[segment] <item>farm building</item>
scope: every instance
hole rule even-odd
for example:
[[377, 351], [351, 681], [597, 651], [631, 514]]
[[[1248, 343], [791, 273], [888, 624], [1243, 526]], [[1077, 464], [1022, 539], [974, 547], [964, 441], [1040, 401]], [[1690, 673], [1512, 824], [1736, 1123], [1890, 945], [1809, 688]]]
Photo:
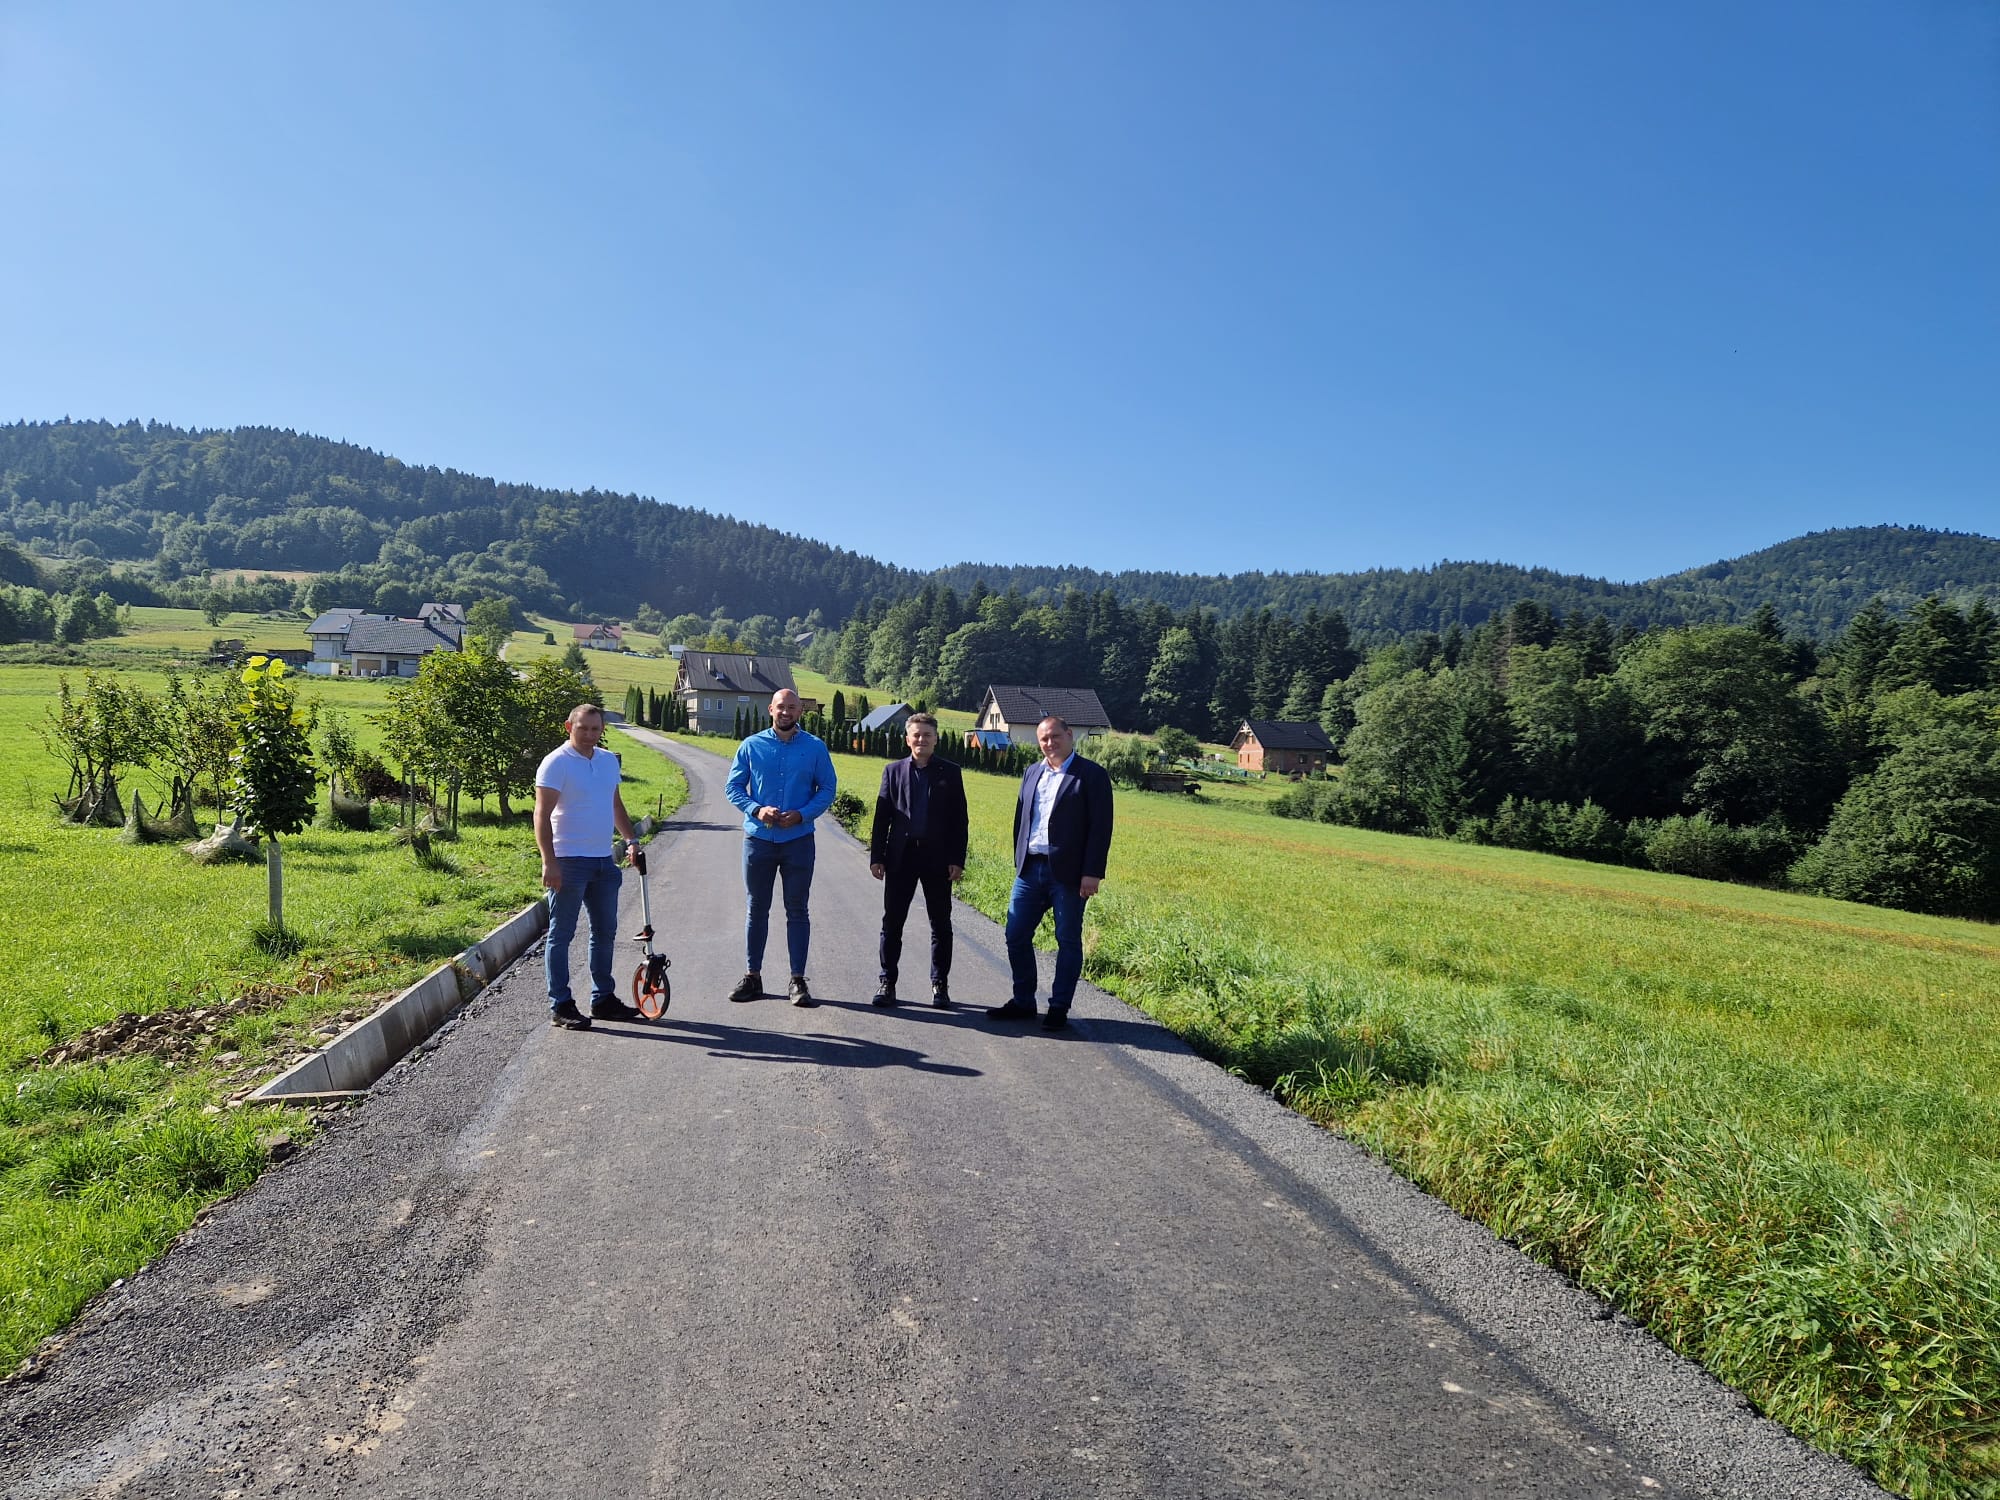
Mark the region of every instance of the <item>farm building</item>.
[[769, 698], [782, 689], [796, 690], [789, 662], [782, 658], [689, 650], [681, 656], [674, 691], [686, 712], [689, 730], [700, 733], [729, 733], [734, 730], [738, 708], [754, 710], [758, 727], [762, 727]]
[[618, 651], [623, 650], [622, 627], [616, 624], [573, 624], [573, 642], [581, 648]]
[[1043, 717], [1053, 714], [1066, 721], [1079, 743], [1094, 734], [1108, 733], [1112, 727], [1094, 689], [1084, 688], [1002, 685], [989, 685], [975, 719], [975, 730], [1003, 732], [1013, 744], [1036, 747], [1036, 726]]
[[1230, 745], [1237, 755], [1239, 768], [1282, 774], [1313, 774], [1323, 772], [1333, 753], [1333, 746], [1325, 731], [1318, 723], [1309, 721], [1270, 721], [1245, 719]]

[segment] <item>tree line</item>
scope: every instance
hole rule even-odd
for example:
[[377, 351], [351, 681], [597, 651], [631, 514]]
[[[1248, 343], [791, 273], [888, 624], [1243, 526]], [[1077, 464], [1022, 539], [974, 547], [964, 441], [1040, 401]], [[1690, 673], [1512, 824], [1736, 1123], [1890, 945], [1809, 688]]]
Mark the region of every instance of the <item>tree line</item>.
[[1337, 779], [1296, 789], [1281, 811], [1378, 829], [1488, 842], [1802, 889], [1910, 909], [2000, 917], [2000, 618], [1981, 596], [1963, 605], [1933, 594], [1902, 616], [1873, 599], [1829, 645], [1787, 630], [1768, 604], [1743, 623], [1636, 629], [1593, 612], [1563, 613], [1523, 600], [1486, 623], [1364, 645], [1338, 610], [1290, 619], [1267, 610], [1223, 620], [1206, 610], [1123, 603], [1108, 590], [1041, 604], [975, 586], [967, 597], [934, 583], [898, 601], [876, 601], [807, 654], [808, 664], [835, 678], [970, 709], [991, 682], [1095, 687], [1115, 727], [1180, 730], [1226, 744], [1245, 718], [1320, 722], [1344, 763]]
[[125, 623], [119, 603], [107, 592], [52, 592], [26, 585], [0, 584], [0, 645], [24, 643], [76, 644], [122, 633]]
[[1539, 605], [1517, 605], [1496, 628], [1471, 631], [1456, 651], [1402, 643], [1371, 652], [1353, 675], [1328, 689], [1320, 713], [1345, 762], [1338, 779], [1292, 789], [1278, 809], [1290, 815], [1793, 888], [1906, 909], [1991, 919], [2000, 916], [2000, 628], [1983, 600], [1963, 610], [1934, 596], [1900, 619], [1872, 602], [1828, 649], [1782, 631], [1769, 610], [1744, 625], [1657, 630], [1622, 640], [1560, 620]]

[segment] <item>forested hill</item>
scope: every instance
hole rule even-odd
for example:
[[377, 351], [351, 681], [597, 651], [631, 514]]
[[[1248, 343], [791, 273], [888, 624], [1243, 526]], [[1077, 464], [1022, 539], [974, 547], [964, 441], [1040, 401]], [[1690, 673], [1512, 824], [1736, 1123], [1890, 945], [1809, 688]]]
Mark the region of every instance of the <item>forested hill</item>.
[[1072, 567], [1016, 567], [963, 564], [933, 575], [963, 594], [983, 578], [989, 591], [1111, 590], [1123, 598], [1157, 600], [1177, 610], [1205, 605], [1227, 616], [1268, 606], [1283, 615], [1339, 610], [1356, 631], [1402, 634], [1475, 625], [1528, 598], [1561, 613], [1601, 613], [1615, 624], [1636, 627], [1738, 621], [1769, 601], [1787, 629], [1830, 640], [1869, 599], [1878, 595], [1898, 611], [1935, 592], [1965, 603], [1978, 595], [2000, 602], [2000, 539], [1897, 525], [1815, 532], [1739, 558], [1640, 583], [1628, 584], [1507, 564], [1446, 561], [1426, 569], [1380, 569], [1345, 574], [1263, 573], [1200, 575], [1134, 571], [1107, 573]]
[[628, 615], [647, 602], [669, 615], [726, 605], [735, 615], [805, 616], [815, 609], [837, 621], [866, 598], [915, 588], [920, 576], [820, 542], [693, 509], [598, 491], [556, 491], [403, 462], [358, 446], [270, 428], [190, 431], [154, 423], [61, 422], [0, 425], [0, 530], [41, 552], [155, 561], [162, 582], [218, 569], [355, 571], [357, 588], [394, 580], [432, 598], [510, 595], [528, 607], [591, 615]]
[[1497, 563], [1445, 562], [1432, 567], [1331, 574], [1251, 572], [1231, 576], [963, 564], [925, 576], [815, 540], [687, 507], [597, 491], [556, 491], [412, 464], [353, 445], [264, 427], [194, 432], [155, 423], [59, 422], [0, 425], [0, 533], [47, 557], [148, 563], [148, 570], [112, 582], [129, 592], [226, 569], [337, 572], [344, 602], [364, 602], [381, 584], [406, 584], [428, 598], [510, 595], [529, 608], [627, 618], [643, 603], [669, 616], [685, 612], [845, 619], [871, 599], [909, 596], [931, 578], [966, 595], [982, 580], [991, 592], [1113, 591], [1127, 601], [1210, 607], [1227, 616], [1268, 607], [1283, 615], [1340, 610], [1354, 630], [1375, 636], [1474, 625], [1530, 597], [1561, 614], [1600, 613], [1615, 625], [1645, 626], [1739, 619], [1769, 601], [1787, 627], [1827, 640], [1873, 595], [1900, 609], [1929, 594], [2000, 599], [2000, 539], [1887, 525], [1816, 533], [1737, 559], [1634, 585]]

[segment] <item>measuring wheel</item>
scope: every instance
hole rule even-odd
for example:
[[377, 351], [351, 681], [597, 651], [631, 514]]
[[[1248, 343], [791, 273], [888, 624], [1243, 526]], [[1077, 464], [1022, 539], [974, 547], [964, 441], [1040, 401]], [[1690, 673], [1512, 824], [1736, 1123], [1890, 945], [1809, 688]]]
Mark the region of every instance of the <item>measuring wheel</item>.
[[665, 971], [671, 962], [664, 954], [650, 953], [634, 970], [632, 982], [632, 999], [634, 1005], [646, 1019], [659, 1019], [670, 1006], [670, 984]]

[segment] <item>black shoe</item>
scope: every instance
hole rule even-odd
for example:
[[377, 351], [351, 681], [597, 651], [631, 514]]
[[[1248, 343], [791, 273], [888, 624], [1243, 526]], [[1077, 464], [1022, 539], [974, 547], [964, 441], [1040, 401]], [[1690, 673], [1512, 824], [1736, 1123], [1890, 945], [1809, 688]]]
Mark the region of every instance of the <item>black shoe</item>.
[[787, 995], [793, 1007], [808, 1008], [818, 1005], [817, 1000], [811, 995], [805, 976], [796, 974], [791, 977]]
[[871, 1001], [872, 1005], [883, 1008], [895, 1007], [899, 1002], [893, 984], [883, 983], [878, 989]]
[[749, 972], [741, 979], [727, 997], [729, 1001], [740, 1003], [754, 1001], [762, 997], [763, 991], [760, 973]]
[[1069, 1026], [1067, 1007], [1063, 1008], [1051, 1008], [1041, 1018], [1041, 1029], [1052, 1032], [1066, 1030]]
[[592, 1020], [623, 1022], [634, 1022], [642, 1019], [640, 1011], [614, 996], [593, 1000], [589, 1014]]
[[592, 1023], [590, 1018], [581, 1013], [573, 1001], [565, 1000], [550, 1009], [550, 1024], [560, 1028], [579, 1031], [590, 1029]]
[[955, 1008], [954, 1003], [949, 994], [947, 985], [940, 983], [933, 987], [932, 998], [932, 1005], [937, 1008], [949, 1010]]
[[1010, 1000], [1004, 1005], [987, 1009], [985, 1013], [989, 1019], [999, 1021], [1022, 1021], [1035, 1019], [1037, 1012], [1033, 1004]]

